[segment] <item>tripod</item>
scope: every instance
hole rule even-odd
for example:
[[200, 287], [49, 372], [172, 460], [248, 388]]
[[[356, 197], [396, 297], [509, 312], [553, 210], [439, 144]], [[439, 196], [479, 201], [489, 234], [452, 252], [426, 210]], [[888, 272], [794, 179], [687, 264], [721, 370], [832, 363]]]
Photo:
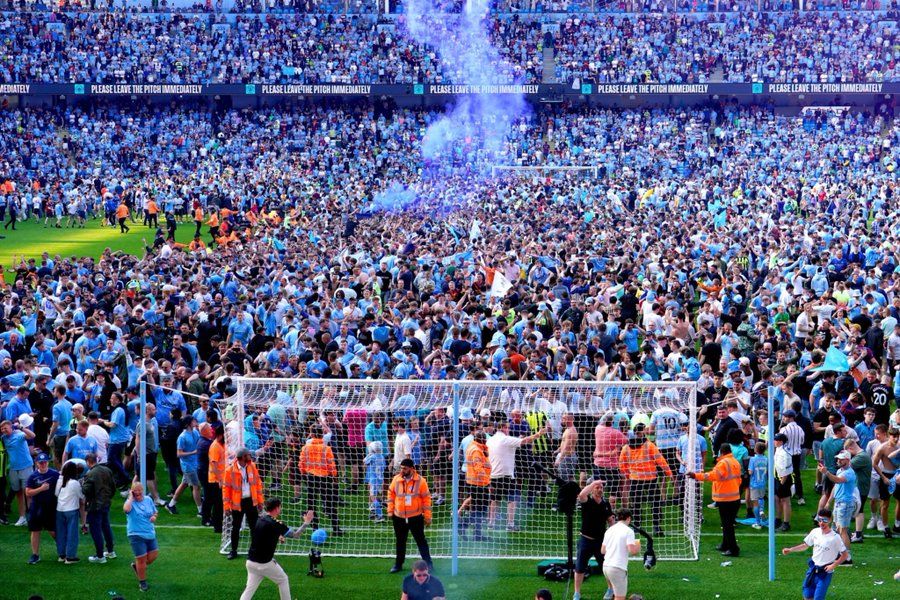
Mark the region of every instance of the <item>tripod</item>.
[[532, 467], [550, 476], [554, 480], [558, 487], [557, 506], [558, 511], [566, 515], [567, 560], [566, 567], [571, 578], [574, 573], [574, 560], [573, 556], [574, 540], [574, 514], [578, 495], [580, 491], [578, 484], [573, 481], [568, 481], [561, 478], [555, 473], [536, 462], [532, 462]]

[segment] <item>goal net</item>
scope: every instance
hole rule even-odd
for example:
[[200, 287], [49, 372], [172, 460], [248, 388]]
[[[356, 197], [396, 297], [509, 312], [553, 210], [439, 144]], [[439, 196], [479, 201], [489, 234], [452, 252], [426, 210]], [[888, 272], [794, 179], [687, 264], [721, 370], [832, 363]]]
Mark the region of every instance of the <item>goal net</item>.
[[[613, 508], [630, 507], [635, 515], [633, 522], [652, 535], [658, 559], [695, 560], [698, 554], [701, 492], [696, 481], [684, 479], [679, 461], [699, 467], [694, 384], [678, 382], [510, 382], [492, 381], [302, 380], [238, 378], [236, 394], [223, 405], [227, 445], [232, 458], [241, 446], [256, 452], [265, 495], [282, 498], [282, 521], [291, 526], [299, 525], [306, 510], [315, 509], [314, 527], [326, 531], [279, 544], [279, 553], [307, 554], [315, 541], [323, 553], [336, 556], [388, 557], [394, 554], [393, 529], [386, 513], [387, 488], [403, 457], [411, 458], [431, 490], [433, 522], [426, 532], [432, 557], [558, 559], [566, 556], [566, 518], [556, 507], [558, 484], [563, 479], [584, 486], [593, 476], [602, 480]], [[300, 470], [301, 450], [315, 431], [320, 432], [334, 455], [334, 469], [326, 480], [312, 480]], [[492, 474], [489, 496], [467, 484], [467, 456], [476, 431], [485, 431]], [[227, 514], [220, 550], [230, 551], [232, 522]], [[645, 460], [651, 440], [660, 450], [652, 467]], [[524, 438], [545, 431], [530, 443], [503, 442], [504, 436]], [[238, 552], [246, 551], [250, 534], [243, 525]], [[575, 512], [576, 540], [581, 515]], [[415, 545], [410, 538], [409, 553], [415, 555]]]
[[495, 165], [491, 167], [492, 176], [496, 177], [511, 176], [518, 176], [544, 178], [552, 177], [557, 178], [561, 178], [596, 179], [598, 175], [598, 166], [552, 166], [548, 165], [534, 166], [506, 165]]

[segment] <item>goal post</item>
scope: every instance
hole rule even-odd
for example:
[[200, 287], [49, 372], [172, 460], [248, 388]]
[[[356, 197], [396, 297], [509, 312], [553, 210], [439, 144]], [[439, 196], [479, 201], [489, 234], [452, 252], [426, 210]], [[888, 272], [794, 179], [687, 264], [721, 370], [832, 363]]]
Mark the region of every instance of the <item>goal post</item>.
[[[680, 455], [686, 464], [697, 464], [696, 386], [689, 382], [559, 382], [277, 379], [235, 378], [237, 393], [220, 403], [230, 461], [242, 446], [254, 451], [266, 497], [275, 496], [283, 500], [281, 520], [290, 526], [299, 526], [307, 509], [316, 510], [314, 528], [324, 529], [325, 542], [316, 546], [329, 556], [394, 557], [394, 533], [386, 514], [387, 490], [401, 457], [411, 457], [432, 492], [433, 523], [425, 530], [432, 557], [447, 558], [544, 559], [567, 556], [565, 516], [556, 510], [556, 482], [536, 467], [534, 463], [582, 486], [594, 475], [603, 480], [613, 508], [628, 506], [635, 513], [634, 522], [655, 535], [654, 546], [659, 560], [696, 560], [698, 555], [701, 489], [696, 481], [680, 476], [677, 449], [681, 434], [690, 436]], [[619, 440], [645, 435], [656, 443], [674, 477], [667, 477], [663, 466], [655, 473], [637, 473], [634, 464], [607, 465], [623, 460], [620, 449], [601, 446], [601, 457], [595, 455], [596, 440], [616, 437], [604, 428], [619, 430]], [[485, 432], [493, 471], [489, 496], [467, 484], [466, 452], [479, 428]], [[336, 472], [326, 482], [300, 473], [300, 453], [316, 430], [333, 452]], [[308, 554], [314, 543], [311, 534], [278, 545], [282, 554]], [[502, 443], [503, 436], [526, 437], [547, 427], [549, 431], [528, 444]], [[220, 550], [230, 552], [232, 518], [226, 513]], [[249, 532], [241, 531], [237, 552], [245, 552], [249, 543]], [[411, 538], [407, 555], [418, 555]], [[509, 422], [509, 434], [497, 430]], [[576, 532], [581, 517], [575, 514]]]
[[534, 166], [508, 165], [495, 165], [491, 167], [491, 173], [493, 177], [497, 177], [511, 174], [531, 176], [546, 176], [573, 175], [597, 179], [598, 171], [598, 166], [552, 166], [548, 165]]

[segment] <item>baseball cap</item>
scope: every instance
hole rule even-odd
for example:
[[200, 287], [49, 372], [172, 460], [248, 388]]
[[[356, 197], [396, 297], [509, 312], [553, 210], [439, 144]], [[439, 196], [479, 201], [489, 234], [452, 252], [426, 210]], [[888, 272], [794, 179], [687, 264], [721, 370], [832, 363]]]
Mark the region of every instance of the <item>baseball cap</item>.
[[783, 415], [785, 417], [796, 418], [797, 414], [794, 410], [789, 409], [785, 411], [784, 410]]
[[48, 454], [44, 453], [40, 453], [36, 458], [36, 462], [49, 462], [50, 458]]
[[843, 451], [838, 453], [835, 457], [836, 459], [841, 460], [851, 460], [851, 456], [848, 452], [844, 451]]
[[480, 418], [481, 417], [490, 417], [491, 413], [490, 409], [486, 408], [482, 408], [479, 413]]
[[774, 441], [776, 441], [787, 442], [788, 440], [787, 436], [783, 433], [779, 433], [774, 436]]

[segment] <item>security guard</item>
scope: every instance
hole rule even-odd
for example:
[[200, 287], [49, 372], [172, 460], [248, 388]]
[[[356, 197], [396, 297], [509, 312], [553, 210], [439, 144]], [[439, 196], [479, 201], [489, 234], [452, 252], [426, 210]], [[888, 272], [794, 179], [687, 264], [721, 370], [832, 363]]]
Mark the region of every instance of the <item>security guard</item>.
[[739, 548], [736, 541], [735, 532], [735, 521], [740, 505], [741, 466], [733, 456], [730, 444], [724, 443], [720, 449], [720, 456], [713, 470], [707, 473], [690, 473], [697, 481], [712, 481], [712, 498], [717, 504], [721, 519], [723, 536], [722, 543], [719, 549], [724, 556], [739, 556]]
[[431, 498], [427, 482], [415, 469], [413, 459], [405, 458], [400, 465], [400, 471], [393, 479], [389, 487], [388, 496], [387, 512], [392, 521], [395, 535], [396, 549], [395, 563], [389, 573], [402, 572], [405, 559], [408, 536], [411, 532], [422, 558], [428, 565], [429, 569], [433, 568], [428, 542], [425, 537], [424, 528], [430, 525], [432, 520]]

